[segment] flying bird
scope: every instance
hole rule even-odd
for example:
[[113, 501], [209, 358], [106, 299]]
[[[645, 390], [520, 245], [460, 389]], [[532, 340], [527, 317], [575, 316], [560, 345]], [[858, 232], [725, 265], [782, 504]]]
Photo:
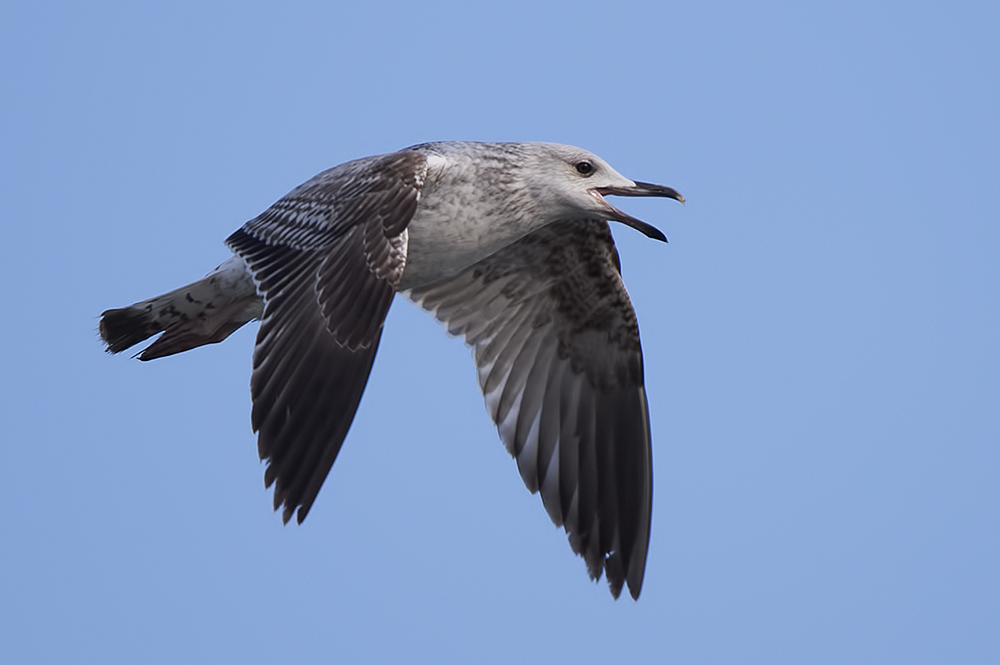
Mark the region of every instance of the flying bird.
[[567, 532], [572, 550], [584, 558], [592, 580], [604, 574], [616, 599], [625, 583], [637, 599], [643, 582], [651, 522], [652, 484], [651, 442], [638, 323], [620, 274], [620, 263], [607, 220], [621, 222], [656, 240], [667, 241], [658, 229], [619, 210], [606, 200], [606, 195], [684, 198], [673, 188], [625, 179], [600, 157], [577, 147], [547, 143], [437, 142], [352, 161], [323, 172], [290, 192], [226, 239], [234, 255], [201, 280], [155, 298], [101, 314], [100, 333], [110, 353], [117, 353], [162, 332], [137, 358], [151, 360], [223, 340], [250, 320], [261, 320], [253, 355], [251, 421], [261, 459], [266, 460], [265, 487], [274, 486], [274, 503], [286, 522], [296, 513], [300, 523], [308, 513], [346, 437], [368, 379], [389, 307], [397, 291], [426, 309], [471, 346], [487, 408], [529, 491], [539, 493], [550, 519]]

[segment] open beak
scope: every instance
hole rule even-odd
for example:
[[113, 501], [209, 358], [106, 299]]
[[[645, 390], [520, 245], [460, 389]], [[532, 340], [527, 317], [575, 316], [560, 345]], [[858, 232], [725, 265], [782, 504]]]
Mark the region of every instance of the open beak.
[[670, 198], [684, 203], [685, 199], [679, 192], [672, 188], [660, 185], [635, 181], [633, 186], [620, 186], [596, 187], [589, 190], [590, 194], [596, 198], [608, 208], [608, 219], [626, 224], [639, 231], [648, 237], [667, 242], [666, 236], [655, 227], [627, 214], [609, 203], [603, 196], [610, 195], [640, 197], [659, 197]]

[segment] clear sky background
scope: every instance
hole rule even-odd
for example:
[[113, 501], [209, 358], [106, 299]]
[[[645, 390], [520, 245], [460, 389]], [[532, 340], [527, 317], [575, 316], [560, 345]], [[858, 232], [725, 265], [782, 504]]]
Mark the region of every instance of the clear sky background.
[[[3, 206], [0, 406], [3, 478], [0, 488], [0, 661], [7, 663], [605, 662], [676, 663], [996, 663], [1000, 657], [1000, 203], [1000, 9], [995, 2], [677, 3], [641, 1], [625, 3], [63, 2], [8, 3], [0, 13], [0, 192]], [[342, 454], [304, 525], [283, 527], [271, 507], [249, 422], [252, 324], [222, 344], [148, 364], [102, 353], [97, 314], [196, 280], [228, 256], [222, 239], [301, 181], [342, 161], [438, 139], [558, 141], [590, 148], [631, 178], [676, 186], [689, 202], [619, 200], [622, 207], [665, 230], [671, 244], [656, 243], [623, 226], [615, 229], [644, 344], [655, 461], [653, 532], [642, 598], [613, 601], [603, 581], [596, 585], [520, 478], [484, 411], [468, 349], [402, 298], [393, 306], [371, 381]]]

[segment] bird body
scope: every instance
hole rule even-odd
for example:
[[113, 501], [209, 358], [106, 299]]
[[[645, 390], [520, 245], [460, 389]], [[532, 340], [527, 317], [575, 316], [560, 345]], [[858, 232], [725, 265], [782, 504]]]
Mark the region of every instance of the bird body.
[[254, 352], [252, 421], [261, 458], [269, 460], [264, 484], [275, 484], [275, 502], [286, 522], [297, 509], [300, 523], [308, 512], [343, 443], [367, 381], [389, 306], [397, 291], [427, 309], [472, 346], [487, 407], [529, 490], [540, 492], [548, 515], [568, 532], [572, 549], [583, 556], [593, 579], [605, 572], [616, 598], [624, 582], [638, 598], [648, 546], [652, 487], [651, 447], [638, 326], [620, 275], [620, 264], [606, 219], [621, 221], [663, 241], [661, 232], [608, 204], [604, 194], [684, 198], [670, 188], [628, 180], [591, 152], [561, 144], [442, 142], [346, 163], [310, 178], [227, 239], [235, 255], [203, 279], [159, 297], [102, 314], [101, 333], [111, 352], [118, 352], [160, 332], [165, 333], [138, 356], [145, 361], [222, 340], [249, 320], [262, 319]]

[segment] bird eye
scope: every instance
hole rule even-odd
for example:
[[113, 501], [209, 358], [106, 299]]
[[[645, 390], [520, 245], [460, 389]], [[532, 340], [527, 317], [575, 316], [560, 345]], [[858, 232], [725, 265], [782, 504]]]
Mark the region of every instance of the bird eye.
[[590, 161], [584, 160], [579, 162], [575, 166], [576, 170], [582, 175], [587, 176], [591, 175], [595, 169], [594, 165]]

